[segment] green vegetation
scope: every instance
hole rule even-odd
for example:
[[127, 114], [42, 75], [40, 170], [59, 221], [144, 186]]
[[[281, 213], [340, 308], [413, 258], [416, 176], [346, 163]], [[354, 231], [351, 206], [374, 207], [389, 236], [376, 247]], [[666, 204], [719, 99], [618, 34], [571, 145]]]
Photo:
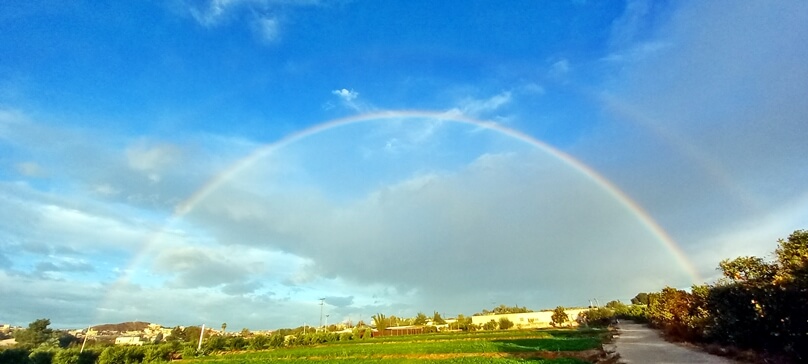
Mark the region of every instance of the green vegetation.
[[712, 343], [744, 349], [750, 349], [769, 355], [783, 356], [796, 362], [805, 362], [808, 358], [808, 295], [808, 230], [796, 230], [786, 240], [780, 239], [771, 262], [751, 255], [720, 262], [718, 269], [722, 271], [724, 277], [713, 285], [694, 285], [690, 291], [666, 287], [659, 292], [638, 294], [631, 303], [647, 302], [647, 306], [643, 305], [626, 306], [616, 302], [604, 308], [589, 310], [585, 316], [589, 325], [609, 323], [614, 317], [624, 317], [649, 321], [651, 325], [660, 329], [669, 337], [693, 342]]
[[521, 307], [517, 306], [510, 307], [503, 304], [494, 308], [490, 311], [486, 309], [483, 309], [482, 312], [476, 313], [472, 316], [491, 315], [499, 314], [520, 313], [528, 313], [533, 311], [525, 307]]
[[569, 321], [569, 317], [567, 313], [565, 312], [565, 308], [559, 305], [556, 309], [555, 308], [551, 317], [552, 322], [551, 322], [553, 326], [560, 326]]
[[599, 347], [606, 332], [601, 330], [524, 330], [522, 331], [505, 331], [404, 336], [375, 338], [370, 343], [352, 342], [343, 342], [307, 347], [287, 347], [267, 351], [229, 354], [196, 358], [189, 363], [259, 363], [280, 360], [286, 363], [308, 362], [313, 361], [324, 363], [370, 362], [391, 363], [411, 362], [415, 360], [444, 363], [516, 363], [525, 361], [555, 363], [586, 363], [587, 361], [572, 358], [542, 359], [541, 354], [545, 352], [575, 352]]
[[[601, 330], [527, 330], [503, 331], [478, 331], [474, 329], [415, 335], [372, 337], [369, 327], [356, 328], [350, 333], [336, 333], [324, 331], [304, 333], [295, 329], [284, 329], [286, 334], [260, 335], [228, 336], [206, 333], [200, 352], [196, 348], [201, 327], [188, 327], [181, 329], [177, 327], [163, 342], [136, 346], [91, 345], [81, 353], [75, 342], [67, 350], [47, 345], [50, 339], [36, 339], [40, 344], [35, 347], [28, 346], [0, 351], [0, 364], [118, 364], [165, 363], [181, 357], [183, 362], [240, 363], [256, 363], [279, 360], [295, 362], [311, 361], [348, 363], [356, 361], [394, 363], [427, 360], [431, 362], [462, 363], [513, 363], [522, 361], [557, 363], [586, 363], [576, 358], [547, 359], [540, 356], [545, 352], [575, 352], [599, 347], [606, 331]], [[54, 337], [56, 333], [47, 329], [49, 321], [43, 319], [35, 322], [20, 335], [34, 337], [36, 333], [47, 333]], [[453, 325], [470, 325], [471, 319], [461, 315]], [[391, 319], [382, 315], [376, 315], [381, 319]]]

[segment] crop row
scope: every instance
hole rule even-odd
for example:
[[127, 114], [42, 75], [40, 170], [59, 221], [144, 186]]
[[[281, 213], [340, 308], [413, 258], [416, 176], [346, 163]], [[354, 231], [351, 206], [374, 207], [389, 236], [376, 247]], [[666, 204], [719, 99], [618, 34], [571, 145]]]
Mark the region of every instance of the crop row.
[[[597, 347], [601, 341], [596, 337], [585, 336], [583, 337], [546, 337], [495, 339], [491, 340], [481, 339], [472, 340], [468, 339], [439, 341], [401, 342], [384, 342], [356, 344], [336, 344], [311, 347], [297, 347], [250, 353], [232, 354], [218, 357], [234, 363], [250, 360], [254, 358], [263, 360], [274, 359], [316, 359], [320, 360], [329, 359], [369, 359], [387, 356], [449, 354], [476, 353], [526, 353], [540, 351], [579, 351]], [[209, 357], [204, 360], [213, 360], [217, 357]]]

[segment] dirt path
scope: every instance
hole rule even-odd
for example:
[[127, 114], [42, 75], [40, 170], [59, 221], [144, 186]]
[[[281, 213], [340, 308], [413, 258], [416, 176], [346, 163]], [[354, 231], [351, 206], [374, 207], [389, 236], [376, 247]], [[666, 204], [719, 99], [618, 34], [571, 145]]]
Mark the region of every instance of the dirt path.
[[622, 322], [618, 325], [619, 335], [613, 343], [613, 348], [620, 356], [620, 363], [655, 363], [678, 364], [700, 363], [717, 364], [733, 364], [737, 362], [731, 360], [667, 342], [660, 336], [658, 332], [645, 326], [631, 322]]

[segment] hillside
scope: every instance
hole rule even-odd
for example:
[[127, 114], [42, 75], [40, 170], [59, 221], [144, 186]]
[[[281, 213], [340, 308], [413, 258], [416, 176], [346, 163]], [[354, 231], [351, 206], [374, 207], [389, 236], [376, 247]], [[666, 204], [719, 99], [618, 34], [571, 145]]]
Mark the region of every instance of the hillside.
[[104, 324], [91, 327], [93, 330], [102, 331], [116, 331], [120, 332], [133, 331], [141, 331], [151, 324], [147, 322], [143, 322], [138, 321], [134, 322], [127, 322], [115, 324]]

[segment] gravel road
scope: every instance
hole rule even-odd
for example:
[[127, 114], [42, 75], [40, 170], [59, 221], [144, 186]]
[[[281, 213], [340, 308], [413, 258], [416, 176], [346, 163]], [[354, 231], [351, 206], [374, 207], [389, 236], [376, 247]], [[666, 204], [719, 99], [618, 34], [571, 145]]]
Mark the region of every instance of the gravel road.
[[720, 364], [733, 364], [737, 362], [724, 358], [681, 346], [665, 341], [657, 331], [642, 325], [631, 322], [621, 322], [618, 326], [619, 336], [614, 340], [612, 349], [619, 353], [621, 363], [637, 363], [684, 364], [697, 363]]

